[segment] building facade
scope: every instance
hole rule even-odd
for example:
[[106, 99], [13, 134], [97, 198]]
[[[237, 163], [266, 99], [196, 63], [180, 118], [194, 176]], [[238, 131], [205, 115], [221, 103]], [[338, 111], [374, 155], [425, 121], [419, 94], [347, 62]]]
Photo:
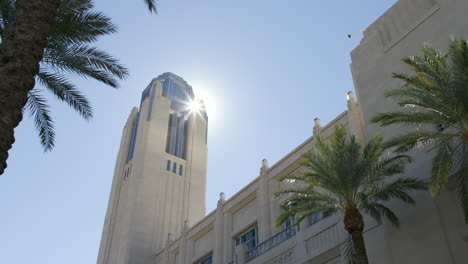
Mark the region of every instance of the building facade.
[[207, 115], [201, 103], [199, 112], [191, 112], [188, 105], [195, 100], [191, 86], [181, 78], [171, 73], [165, 73], [152, 80], [142, 94], [140, 107], [132, 110], [123, 131], [120, 149], [118, 154], [97, 263], [152, 263], [155, 253], [164, 248], [168, 232], [180, 236], [184, 221], [197, 222], [205, 216], [205, 202], [207, 155]]
[[[217, 208], [199, 221], [186, 217], [178, 218], [172, 233], [169, 228], [156, 232], [152, 228], [146, 229], [149, 235], [161, 235], [153, 238], [158, 241], [159, 250], [150, 242], [136, 245], [147, 247], [153, 245], [152, 256], [146, 255], [149, 262], [115, 262], [101, 260], [101, 253], [99, 263], [201, 264], [215, 263], [220, 264], [273, 264], [294, 263], [325, 264], [346, 263], [344, 257], [344, 245], [347, 235], [342, 222], [342, 216], [338, 214], [328, 216], [317, 214], [302, 222], [297, 229], [287, 224], [281, 227], [275, 226], [275, 219], [281, 213], [280, 200], [271, 198], [273, 194], [283, 188], [277, 180], [282, 176], [299, 170], [302, 155], [314, 149], [316, 138], [326, 139], [331, 136], [335, 124], [342, 124], [362, 142], [379, 132], [388, 138], [401, 132], [405, 127], [382, 128], [368, 122], [375, 113], [396, 109], [396, 103], [383, 97], [384, 90], [401, 86], [401, 82], [391, 77], [391, 72], [408, 72], [401, 59], [416, 53], [422, 48], [424, 43], [430, 43], [437, 48], [446, 50], [450, 36], [468, 37], [468, 20], [464, 17], [468, 12], [468, 0], [400, 0], [365, 30], [360, 45], [353, 50], [351, 68], [356, 94], [348, 93], [346, 110], [326, 125], [322, 126], [319, 119], [315, 119], [312, 135], [295, 149], [271, 166], [263, 159], [258, 177], [233, 196], [226, 200], [221, 192]], [[386, 222], [378, 223], [365, 215], [365, 240], [370, 263], [381, 264], [410, 264], [419, 263], [438, 264], [442, 263], [457, 264], [468, 263], [468, 225], [464, 220], [459, 200], [455, 191], [450, 185], [439, 197], [431, 197], [427, 192], [415, 192], [416, 207], [396, 202], [389, 203], [389, 207], [395, 211], [400, 220], [400, 227], [396, 228]], [[420, 149], [411, 153], [415, 160], [406, 170], [409, 175], [427, 179], [430, 174], [430, 155]], [[103, 239], [111, 233], [108, 222], [112, 217], [112, 211], [107, 216]], [[122, 184], [122, 177], [114, 179], [114, 185]], [[101, 242], [101, 252], [107, 247], [107, 242]], [[154, 201], [144, 205], [155, 209]], [[167, 215], [170, 211], [158, 211]]]

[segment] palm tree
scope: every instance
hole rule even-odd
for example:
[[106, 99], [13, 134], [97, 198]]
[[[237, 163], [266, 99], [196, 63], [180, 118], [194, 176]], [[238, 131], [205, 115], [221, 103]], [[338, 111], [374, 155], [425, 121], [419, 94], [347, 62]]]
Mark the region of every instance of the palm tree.
[[421, 50], [420, 54], [403, 59], [403, 62], [411, 68], [413, 74], [393, 74], [393, 77], [404, 81], [404, 87], [386, 91], [385, 96], [397, 99], [397, 104], [405, 108], [400, 110], [386, 113], [379, 113], [370, 121], [385, 126], [396, 124], [408, 125], [413, 129], [395, 137], [388, 142], [388, 147], [395, 147], [397, 152], [404, 153], [416, 147], [426, 147], [433, 155], [432, 162], [430, 192], [436, 196], [443, 190], [449, 180], [451, 174], [457, 183], [458, 192], [463, 206], [466, 221], [468, 221], [468, 42], [463, 39], [451, 39], [448, 56], [428, 45]]
[[[68, 4], [86, 7], [93, 4], [87, 0], [15, 0], [0, 0], [0, 5], [4, 11], [3, 7], [14, 6], [14, 13], [2, 13], [2, 18], [8, 18], [8, 22], [2, 25], [1, 33], [2, 39], [0, 47], [0, 176], [4, 171], [7, 165], [8, 152], [15, 140], [14, 131], [23, 118], [22, 109], [27, 105], [41, 123], [35, 123], [41, 135], [41, 141], [47, 150], [53, 145], [53, 135], [42, 129], [52, 124], [50, 120], [44, 99], [35, 91], [31, 92], [35, 86], [35, 77], [48, 88], [55, 86], [63, 89], [51, 89], [58, 98], [69, 98], [64, 100], [77, 110], [85, 118], [91, 117], [83, 97], [78, 93], [73, 85], [61, 74], [65, 71], [70, 71], [86, 77], [91, 77], [112, 86], [116, 84], [113, 76], [120, 78], [118, 74], [119, 67], [108, 67], [118, 62], [106, 53], [82, 44], [92, 42], [97, 36], [112, 33], [95, 31], [87, 35], [88, 39], [80, 39], [77, 35], [73, 36], [64, 35], [53, 37], [54, 33], [61, 30], [65, 32], [74, 32], [73, 28], [66, 28], [70, 21], [58, 19], [63, 7]], [[144, 0], [151, 13], [156, 11], [156, 0]], [[45, 64], [53, 65], [50, 70], [39, 71]], [[51, 61], [44, 61], [47, 53]], [[65, 59], [74, 59], [77, 54], [79, 59], [69, 61]], [[71, 13], [73, 9], [64, 7]], [[78, 65], [86, 61], [86, 66]], [[77, 14], [84, 10], [76, 9]], [[80, 29], [86, 31], [86, 25]], [[97, 15], [103, 16], [99, 13], [91, 13]], [[75, 18], [81, 18], [78, 14]], [[110, 25], [110, 21], [105, 22]]]
[[304, 172], [287, 175], [279, 180], [290, 187], [276, 193], [275, 196], [287, 196], [281, 206], [285, 209], [277, 219], [276, 224], [281, 225], [294, 216], [294, 224], [298, 225], [302, 220], [316, 213], [332, 214], [341, 211], [344, 215], [344, 226], [351, 239], [354, 253], [352, 258], [359, 264], [368, 263], [367, 255], [363, 236], [364, 224], [363, 212], [367, 214], [379, 222], [384, 218], [394, 225], [399, 227], [399, 220], [392, 210], [384, 203], [394, 199], [411, 204], [416, 203], [408, 192], [412, 190], [424, 190], [427, 186], [422, 180], [406, 177], [391, 178], [396, 175], [404, 172], [405, 167], [411, 160], [410, 156], [402, 155], [388, 157], [385, 153], [382, 136], [376, 136], [370, 139], [368, 143], [362, 146], [357, 142], [354, 136], [348, 138], [345, 129], [342, 125], [337, 125], [329, 143], [317, 138], [316, 150], [305, 154], [301, 165], [308, 170]]
[[[35, 124], [45, 151], [51, 150], [54, 146], [54, 136], [53, 123], [47, 103], [43, 95], [44, 90], [50, 91], [60, 100], [65, 102], [87, 120], [92, 118], [92, 109], [88, 101], [67, 78], [66, 73], [70, 73], [80, 76], [95, 79], [115, 88], [118, 86], [116, 78], [121, 79], [128, 75], [128, 70], [119, 64], [117, 60], [107, 53], [89, 45], [97, 40], [99, 36], [115, 33], [116, 29], [108, 17], [99, 12], [91, 11], [93, 7], [91, 0], [63, 0], [58, 10], [53, 31], [49, 38], [48, 44], [45, 50], [44, 57], [40, 63], [40, 69], [35, 79], [43, 86], [37, 86], [28, 93], [28, 100], [26, 108], [34, 118]], [[0, 39], [4, 38], [4, 30], [10, 22], [15, 12], [15, 0], [3, 1], [0, 7]]]

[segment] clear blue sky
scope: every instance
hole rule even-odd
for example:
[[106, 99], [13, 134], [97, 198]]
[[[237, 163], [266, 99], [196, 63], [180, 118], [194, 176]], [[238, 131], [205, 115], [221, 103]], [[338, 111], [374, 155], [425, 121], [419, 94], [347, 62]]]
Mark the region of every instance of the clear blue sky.
[[208, 97], [209, 133], [209, 146], [207, 197], [207, 213], [214, 209], [220, 192], [225, 192], [228, 199], [258, 175], [262, 159], [267, 158], [271, 166], [311, 135], [314, 117], [320, 117], [323, 125], [345, 110], [346, 92], [354, 89], [349, 67], [351, 50], [357, 46], [362, 35], [357, 33], [349, 40], [347, 33], [363, 30], [393, 4], [396, 0], [328, 1], [294, 0], [290, 1], [234, 0], [159, 0], [159, 15], [155, 16], [146, 11], [142, 0], [96, 0], [96, 9], [103, 10], [119, 26], [119, 32], [100, 41], [99, 46], [115, 55], [131, 70], [131, 76], [122, 82], [120, 90], [114, 90], [94, 81], [75, 79], [94, 106], [95, 119], [88, 124], [64, 104], [50, 99], [57, 134], [55, 150], [44, 155], [30, 117], [26, 118], [16, 130], [16, 141], [10, 154], [7, 171], [0, 179], [0, 263], [56, 263], [79, 264], [96, 262], [101, 235], [122, 128], [132, 107], [138, 105], [141, 92], [154, 76], [169, 71], [179, 75], [193, 85], [195, 94]]

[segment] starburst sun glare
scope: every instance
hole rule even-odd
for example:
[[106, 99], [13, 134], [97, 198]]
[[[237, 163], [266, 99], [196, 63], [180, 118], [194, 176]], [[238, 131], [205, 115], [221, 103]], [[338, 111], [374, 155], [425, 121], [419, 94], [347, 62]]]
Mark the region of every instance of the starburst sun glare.
[[188, 108], [190, 113], [198, 114], [203, 107], [202, 104], [203, 104], [201, 100], [200, 99], [196, 99], [190, 102], [189, 101]]

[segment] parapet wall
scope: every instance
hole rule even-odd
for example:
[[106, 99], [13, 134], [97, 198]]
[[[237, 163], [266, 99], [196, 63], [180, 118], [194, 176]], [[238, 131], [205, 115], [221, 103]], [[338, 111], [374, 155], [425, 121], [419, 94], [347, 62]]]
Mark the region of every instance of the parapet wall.
[[396, 3], [373, 23], [364, 31], [364, 37], [361, 41], [361, 43], [365, 42], [372, 37], [377, 36], [384, 47], [384, 50], [388, 50], [409, 33], [433, 14], [439, 10], [439, 5], [436, 0], [401, 0]]

